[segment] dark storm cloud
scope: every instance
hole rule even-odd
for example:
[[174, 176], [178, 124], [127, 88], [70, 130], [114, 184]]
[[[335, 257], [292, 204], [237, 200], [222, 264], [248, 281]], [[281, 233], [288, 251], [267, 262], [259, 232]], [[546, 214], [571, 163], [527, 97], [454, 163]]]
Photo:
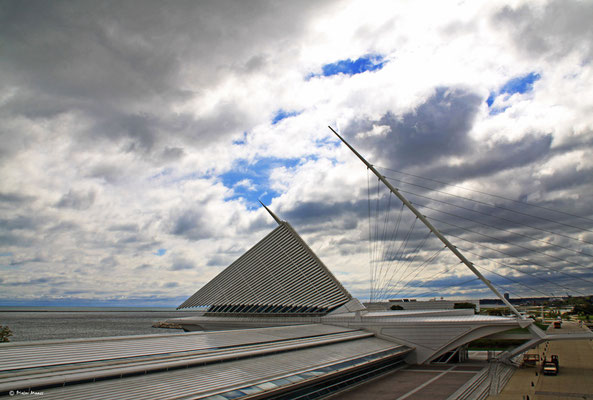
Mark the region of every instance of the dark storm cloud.
[[571, 166], [555, 171], [554, 175], [545, 176], [540, 180], [546, 191], [562, 190], [565, 189], [583, 185], [593, 185], [593, 169], [579, 169], [575, 166]]
[[18, 260], [19, 261], [12, 261], [8, 264], [12, 266], [25, 265], [31, 263], [36, 263], [48, 261], [41, 257], [34, 257], [34, 258]]
[[[528, 284], [531, 276], [540, 276], [551, 281], [550, 285], [558, 289], [561, 282], [574, 294], [578, 294], [579, 287], [589, 286], [588, 293], [593, 285], [582, 280], [591, 275], [590, 266], [591, 255], [583, 254], [582, 243], [572, 240], [557, 240], [561, 236], [555, 236], [553, 232], [572, 235], [576, 237], [580, 230], [567, 228], [550, 222], [551, 212], [543, 213], [548, 220], [540, 220], [536, 218], [505, 211], [503, 213], [507, 219], [502, 221], [491, 218], [487, 225], [479, 224], [475, 216], [464, 215], [470, 219], [461, 221], [459, 217], [444, 216], [431, 210], [427, 214], [432, 223], [446, 236], [471, 260], [478, 265], [509, 276], [516, 275], [523, 284]], [[529, 208], [513, 207], [519, 211], [536, 214], [536, 210]], [[566, 223], [567, 219], [560, 219], [561, 223]]]
[[130, 166], [124, 161], [110, 162], [100, 161], [96, 163], [85, 167], [84, 177], [91, 178], [96, 178], [106, 183], [115, 185], [129, 179], [127, 168]]
[[543, 7], [528, 3], [517, 8], [505, 7], [495, 14], [491, 22], [498, 27], [502, 27], [508, 31], [513, 39], [515, 46], [523, 52], [533, 56], [562, 57], [574, 51], [581, 52], [583, 56], [583, 61], [590, 62], [593, 56], [593, 43], [591, 39], [593, 35], [593, 3], [589, 1], [561, 0], [554, 0], [549, 2]]
[[[131, 1], [28, 2], [4, 1], [0, 6], [0, 35], [3, 39], [3, 55], [0, 59], [0, 88], [12, 93], [3, 106], [4, 112], [10, 116], [22, 115], [28, 118], [50, 118], [63, 113], [74, 112], [88, 120], [90, 128], [76, 134], [76, 142], [82, 146], [96, 146], [98, 140], [124, 141], [128, 151], [152, 152], [163, 134], [179, 136], [189, 143], [215, 141], [248, 127], [250, 121], [243, 106], [223, 100], [213, 108], [216, 112], [198, 117], [187, 114], [169, 114], [170, 105], [200, 95], [230, 75], [265, 71], [267, 55], [287, 45], [282, 39], [306, 30], [306, 21], [312, 13], [321, 11], [318, 4], [311, 8], [312, 2], [288, 2], [281, 5], [270, 1], [225, 1], [217, 2], [181, 1], [172, 6], [156, 1], [137, 2]], [[156, 147], [164, 161], [178, 159], [182, 153], [168, 146]], [[20, 151], [19, 143], [15, 143], [11, 151]], [[10, 135], [6, 131], [3, 135], [6, 143]]]
[[285, 218], [287, 221], [291, 221], [297, 224], [301, 224], [318, 223], [333, 220], [339, 217], [341, 218], [348, 215], [353, 214], [357, 217], [364, 217], [366, 212], [365, 206], [367, 201], [355, 202], [343, 201], [345, 202], [335, 202], [331, 203], [319, 202], [299, 202], [294, 204], [294, 207], [289, 210], [283, 210], [281, 218]]
[[133, 232], [138, 232], [139, 228], [137, 224], [117, 224], [113, 225], [108, 228], [109, 231]]
[[34, 200], [34, 197], [21, 194], [12, 192], [6, 192], [4, 193], [0, 193], [0, 203], [6, 203], [12, 205], [23, 205], [23, 204], [31, 201]]
[[4, 234], [0, 233], [0, 243], [5, 246], [29, 247], [32, 247], [36, 242], [32, 237], [16, 234]]
[[4, 218], [0, 219], [0, 229], [8, 231], [17, 230], [27, 230], [31, 231], [37, 229], [45, 223], [45, 219], [40, 217], [33, 217], [20, 215], [13, 218]]
[[101, 259], [98, 264], [103, 268], [114, 268], [119, 265], [119, 262], [118, 262], [116, 257], [115, 257], [111, 255]]
[[56, 285], [60, 285], [66, 283], [56, 278], [49, 278], [45, 277], [43, 278], [39, 278], [31, 279], [26, 281], [8, 282], [3, 282], [2, 284], [6, 286], [26, 286], [46, 284]]
[[131, 235], [118, 240], [119, 245], [120, 244], [138, 243], [142, 241], [142, 238], [141, 238], [136, 235]]
[[446, 88], [441, 87], [436, 89], [434, 94], [414, 110], [403, 115], [398, 115], [388, 112], [380, 119], [375, 121], [359, 121], [345, 129], [346, 134], [352, 135], [362, 131], [369, 131], [373, 125], [388, 126], [390, 131], [385, 135], [366, 138], [361, 147], [371, 148], [378, 159], [372, 161], [395, 168], [415, 166], [421, 164], [427, 164], [448, 156], [461, 154], [465, 153], [472, 143], [468, 135], [482, 100], [477, 94], [462, 89]]
[[172, 226], [170, 233], [174, 235], [182, 236], [191, 240], [198, 240], [207, 238], [211, 235], [210, 222], [210, 217], [203, 211], [196, 209], [188, 209], [177, 213], [177, 216], [173, 217]]
[[161, 154], [161, 158], [166, 162], [175, 161], [181, 159], [185, 154], [184, 150], [182, 148], [176, 147], [165, 147], [162, 152]]
[[[261, 214], [250, 222], [247, 226], [237, 226], [237, 233], [242, 234], [251, 234], [254, 232], [265, 230], [269, 230], [275, 228], [277, 225], [273, 220], [271, 216], [267, 214]], [[283, 219], [283, 215], [278, 215], [279, 219]]]
[[[405, 190], [405, 194], [439, 229], [448, 234], [497, 249], [502, 245], [505, 252], [515, 256], [528, 255], [530, 259], [538, 256], [535, 252], [545, 252], [567, 260], [582, 246], [570, 237], [577, 238], [584, 230], [593, 229], [593, 224], [589, 219], [576, 217], [557, 211], [552, 211], [548, 207], [575, 212], [570, 196], [553, 204], [544, 201], [540, 202], [520, 203], [499, 197], [486, 196], [481, 193], [465, 192], [462, 197], [447, 195], [451, 188], [444, 188], [441, 192], [419, 189]], [[581, 215], [590, 215], [593, 211], [590, 207]], [[532, 254], [525, 253], [525, 246], [532, 250]], [[529, 187], [520, 188], [529, 195]], [[572, 249], [572, 253], [563, 253], [567, 249]], [[510, 246], [515, 246], [514, 250], [508, 250]], [[499, 252], [495, 257], [503, 257]], [[463, 246], [469, 245], [463, 242]], [[577, 262], [583, 263], [583, 259]]]
[[[529, 134], [513, 141], [502, 139], [488, 143], [481, 143], [471, 138], [469, 134], [478, 110], [484, 99], [474, 93], [461, 89], [437, 88], [434, 94], [415, 109], [402, 115], [398, 115], [388, 112], [378, 120], [359, 120], [345, 129], [346, 134], [352, 136], [359, 132], [369, 131], [374, 126], [385, 126], [389, 127], [388, 134], [366, 137], [358, 141], [360, 147], [370, 149], [377, 159], [369, 161], [374, 164], [398, 170], [413, 170], [424, 176], [451, 181], [461, 181], [466, 179], [492, 175], [502, 171], [516, 168], [546, 160], [555, 153], [552, 149], [552, 134]], [[461, 157], [463, 161], [452, 165], [446, 162], [453, 156]], [[389, 170], [383, 173], [389, 175]]]
[[160, 121], [156, 115], [122, 114], [114, 110], [107, 121], [101, 120], [93, 127], [89, 133], [93, 136], [98, 135], [99, 137], [104, 136], [111, 140], [115, 140], [124, 137], [131, 141], [125, 148], [126, 151], [134, 151], [151, 150], [157, 139], [158, 135], [158, 131], [157, 127]]
[[177, 258], [173, 263], [169, 269], [173, 271], [178, 271], [185, 270], [196, 269], [195, 264], [191, 261], [188, 260], [184, 258]]
[[92, 190], [87, 192], [77, 191], [70, 190], [68, 193], [64, 194], [60, 200], [56, 203], [55, 207], [60, 208], [68, 208], [80, 210], [85, 210], [91, 207], [95, 201], [96, 193]]
[[48, 227], [46, 233], [54, 235], [61, 235], [59, 234], [74, 232], [82, 230], [82, 226], [75, 222], [65, 220], [67, 221], [54, 221], [52, 225]]
[[428, 176], [449, 181], [462, 181], [468, 179], [489, 176], [505, 170], [509, 170], [547, 160], [551, 154], [552, 136], [548, 135], [537, 136], [533, 135], [527, 135], [517, 140], [511, 141], [504, 139], [495, 142], [488, 146], [477, 143], [473, 143], [462, 163], [453, 166], [433, 165], [418, 168], [423, 176]]
[[212, 257], [210, 257], [206, 265], [209, 267], [225, 267], [229, 265], [234, 261], [239, 258], [242, 254], [242, 252], [234, 252], [230, 254], [220, 253], [220, 252]]

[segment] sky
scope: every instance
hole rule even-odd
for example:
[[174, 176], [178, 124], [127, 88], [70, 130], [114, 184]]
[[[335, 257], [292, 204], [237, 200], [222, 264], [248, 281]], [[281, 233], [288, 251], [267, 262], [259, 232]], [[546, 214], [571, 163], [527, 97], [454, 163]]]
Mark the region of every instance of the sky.
[[[291, 224], [352, 294], [367, 300], [372, 279], [376, 296], [412, 296], [431, 286], [431, 297], [492, 297], [482, 284], [473, 278], [426, 233], [368, 174], [365, 167], [326, 127], [334, 127], [413, 200], [439, 228], [504, 290], [519, 296], [593, 294], [593, 158], [593, 3], [588, 1], [255, 1], [0, 1], [0, 305], [108, 305], [177, 306], [273, 229], [276, 222], [259, 206], [258, 198]], [[442, 200], [465, 202], [448, 194], [480, 199], [454, 211]], [[380, 290], [396, 286], [405, 281], [416, 291]], [[489, 204], [507, 207], [482, 214]], [[398, 268], [386, 265], [385, 260], [403, 261]], [[514, 247], [497, 239], [505, 239], [524, 247]], [[502, 198], [538, 205], [534, 208]], [[485, 223], [500, 230], [486, 231]]]

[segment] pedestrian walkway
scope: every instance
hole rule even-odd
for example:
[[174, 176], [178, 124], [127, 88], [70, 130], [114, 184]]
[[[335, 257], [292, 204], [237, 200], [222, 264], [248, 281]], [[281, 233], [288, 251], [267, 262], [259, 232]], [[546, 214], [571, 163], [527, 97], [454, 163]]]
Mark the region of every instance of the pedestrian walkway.
[[[541, 358], [545, 357], [549, 359], [552, 354], [558, 355], [560, 364], [558, 376], [546, 376], [541, 374], [541, 362], [538, 362], [536, 368], [524, 368], [518, 369], [502, 391], [498, 396], [490, 396], [488, 400], [540, 400], [593, 399], [593, 342], [589, 340], [569, 340], [565, 341], [551, 341], [538, 346], [536, 350]], [[554, 329], [550, 326], [547, 333], [552, 334], [579, 333], [588, 329], [575, 322], [563, 322], [562, 329]]]
[[329, 397], [333, 400], [443, 400], [447, 399], [466, 383], [479, 374], [487, 367], [486, 363], [467, 362], [459, 364], [410, 366], [401, 370], [395, 371]]

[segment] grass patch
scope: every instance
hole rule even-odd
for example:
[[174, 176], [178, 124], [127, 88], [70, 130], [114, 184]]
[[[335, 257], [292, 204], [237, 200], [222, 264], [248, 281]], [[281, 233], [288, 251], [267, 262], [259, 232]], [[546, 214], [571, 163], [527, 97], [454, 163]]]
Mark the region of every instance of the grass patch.
[[545, 330], [549, 327], [549, 324], [545, 324], [541, 322], [536, 321], [535, 324], [535, 325], [539, 327], [540, 329]]
[[[502, 333], [507, 334], [529, 334], [529, 329], [527, 328], [515, 328], [510, 330], [502, 332]], [[541, 329], [545, 331], [549, 326], [549, 324], [545, 324], [536, 321], [534, 324]]]

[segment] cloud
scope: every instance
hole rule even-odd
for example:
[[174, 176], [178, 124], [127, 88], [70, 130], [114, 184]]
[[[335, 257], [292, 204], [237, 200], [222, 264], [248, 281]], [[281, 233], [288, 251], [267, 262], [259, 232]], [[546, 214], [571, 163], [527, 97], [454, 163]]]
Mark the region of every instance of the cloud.
[[[208, 143], [233, 134], [251, 120], [246, 106], [231, 98], [213, 99], [208, 107], [193, 107], [185, 102], [198, 96], [198, 103], [209, 100], [203, 93], [225, 84], [229, 76], [236, 74], [238, 62], [246, 73], [265, 70], [266, 53], [275, 51], [283, 39], [304, 29], [303, 21], [314, 11], [296, 3], [273, 8], [265, 1], [258, 1], [248, 6], [234, 2], [221, 6], [189, 2], [181, 3], [165, 12], [158, 2], [146, 2], [140, 10], [130, 4], [121, 4], [116, 7], [98, 7], [91, 2], [80, 2], [74, 6], [60, 1], [36, 7], [34, 11], [14, 2], [4, 3], [0, 32], [9, 44], [2, 62], [3, 75], [12, 85], [4, 89], [18, 87], [5, 106], [17, 113], [26, 112], [29, 118], [50, 117], [75, 111], [89, 128], [80, 130], [83, 142], [112, 141], [128, 141], [129, 148], [141, 152], [150, 151], [163, 141], [165, 133], [186, 142]], [[188, 110], [173, 114], [166, 111], [173, 104]], [[262, 54], [253, 54], [255, 41]], [[164, 145], [165, 158], [171, 155]]]
[[191, 261], [181, 258], [175, 260], [170, 269], [173, 271], [179, 271], [183, 270], [194, 269], [196, 268], [194, 264]]
[[61, 199], [57, 202], [55, 206], [59, 208], [70, 208], [79, 210], [83, 210], [87, 209], [92, 206], [95, 200], [96, 193], [92, 190], [85, 193], [83, 192], [78, 192], [71, 190], [69, 192], [63, 195]]
[[[410, 229], [407, 246], [388, 248], [390, 240], [369, 240], [369, 207], [380, 233], [393, 228], [402, 204], [389, 200], [360, 162], [331, 135], [326, 125], [335, 126], [374, 164], [390, 179], [411, 197], [415, 203], [458, 215], [454, 217], [423, 208], [427, 215], [474, 231], [443, 225], [471, 252], [492, 258], [481, 265], [531, 283], [532, 278], [494, 261], [545, 277], [550, 275], [569, 288], [588, 289], [584, 282], [535, 265], [539, 264], [586, 277], [586, 258], [569, 250], [591, 252], [593, 207], [590, 202], [593, 140], [592, 95], [585, 89], [591, 80], [590, 4], [579, 2], [434, 3], [428, 15], [425, 4], [378, 2], [373, 6], [349, 0], [322, 2], [303, 1], [279, 3], [259, 0], [252, 2], [179, 2], [167, 7], [153, 0], [142, 4], [50, 1], [29, 8], [17, 1], [4, 1], [0, 9], [0, 33], [5, 44], [0, 63], [0, 240], [3, 297], [23, 300], [37, 298], [52, 304], [66, 298], [93, 301], [162, 304], [155, 298], [172, 299], [170, 292], [191, 294], [273, 229], [276, 224], [258, 204], [259, 198], [290, 223], [352, 293], [368, 296], [369, 250], [381, 262], [400, 263], [393, 281], [405, 281], [404, 269], [420, 271], [412, 282], [428, 281], [441, 267], [458, 263], [444, 253], [421, 267], [440, 246], [429, 240], [415, 253], [426, 233], [409, 212], [402, 212], [398, 244]], [[565, 210], [579, 218], [539, 208], [536, 214], [578, 227], [562, 226], [556, 236], [554, 223], [449, 196], [434, 189], [518, 208], [527, 206], [482, 194], [487, 192], [549, 208]], [[496, 239], [502, 239], [572, 261], [574, 266], [518, 247], [507, 248]], [[476, 284], [457, 288], [442, 287], [443, 293], [484, 295]], [[553, 243], [548, 244], [504, 231], [489, 231], [476, 220]], [[39, 278], [54, 280], [10, 287], [6, 282], [31, 282]], [[501, 248], [528, 261], [513, 259], [496, 252]], [[438, 202], [454, 200], [466, 209]], [[534, 225], [536, 231], [514, 222]]]
[[504, 139], [485, 145], [474, 143], [466, 150], [473, 154], [457, 165], [448, 166], [436, 165], [429, 167], [424, 167], [422, 173], [427, 176], [432, 176], [447, 180], [457, 180], [462, 181], [469, 178], [476, 178], [495, 174], [505, 170], [509, 170], [539, 162], [545, 161], [551, 154], [552, 137], [548, 135], [537, 136], [533, 135], [527, 135], [519, 140], [509, 141]]
[[442, 87], [437, 89], [428, 99], [413, 110], [402, 115], [398, 115], [388, 112], [379, 119], [374, 121], [360, 121], [344, 129], [351, 136], [360, 132], [370, 131], [376, 127], [383, 127], [385, 134], [367, 136], [363, 146], [372, 146], [372, 150], [376, 157], [375, 161], [394, 168], [407, 168], [422, 164], [429, 164], [445, 157], [462, 154], [472, 146], [472, 140], [469, 134], [479, 109], [482, 100], [479, 95], [462, 89]]
[[138, 225], [136, 224], [131, 223], [129, 224], [117, 224], [113, 225], [108, 228], [111, 231], [133, 232], [138, 232]]
[[207, 238], [212, 234], [209, 226], [208, 215], [202, 212], [198, 209], [190, 209], [181, 212], [179, 215], [174, 218], [173, 225], [171, 231], [172, 235], [180, 235], [192, 240], [198, 240]]
[[26, 202], [33, 201], [34, 197], [24, 195], [17, 193], [0, 193], [0, 202], [3, 203], [7, 203], [22, 204]]
[[13, 218], [0, 220], [0, 226], [2, 226], [3, 230], [11, 231], [16, 230], [33, 230], [43, 223], [38, 219], [28, 216], [19, 215]]
[[301, 225], [312, 225], [316, 227], [321, 223], [327, 221], [333, 221], [339, 223], [343, 229], [351, 230], [356, 228], [358, 221], [366, 211], [360, 202], [343, 201], [343, 202], [336, 201], [331, 203], [309, 202], [301, 202], [295, 203], [291, 209], [283, 210], [282, 217], [289, 221], [293, 221]]
[[502, 24], [510, 32], [514, 45], [520, 50], [532, 56], [543, 56], [551, 58], [567, 56], [573, 52], [581, 55], [583, 62], [591, 62], [593, 54], [593, 47], [589, 38], [593, 35], [593, 29], [589, 22], [593, 15], [593, 5], [587, 2], [575, 1], [564, 1], [554, 0], [546, 3], [542, 6], [536, 6], [530, 3], [522, 4], [515, 8], [505, 6], [493, 16], [492, 24]]
[[61, 284], [60, 282], [55, 280], [56, 279], [48, 278], [43, 277], [45, 278], [40, 278], [32, 279], [25, 281], [2, 282], [3, 285], [10, 286], [34, 286], [46, 284], [50, 283], [53, 285], [57, 285]]

